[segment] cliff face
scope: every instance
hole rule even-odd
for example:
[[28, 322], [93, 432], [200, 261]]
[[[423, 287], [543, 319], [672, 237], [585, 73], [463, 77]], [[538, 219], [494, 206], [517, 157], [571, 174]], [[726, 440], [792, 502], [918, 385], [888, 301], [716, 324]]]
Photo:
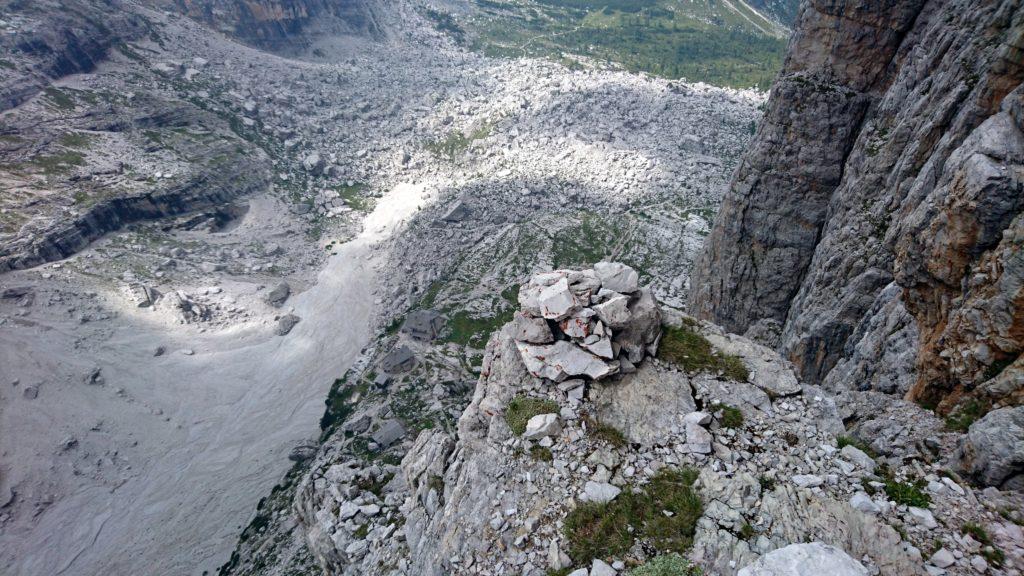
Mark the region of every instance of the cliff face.
[[174, 0], [175, 8], [189, 16], [215, 26], [234, 35], [243, 41], [270, 49], [285, 49], [298, 43], [305, 44], [309, 42], [308, 29], [314, 26], [323, 31], [361, 34], [377, 37], [384, 32], [377, 19], [380, 8], [375, 0]]
[[738, 332], [746, 331], [777, 346], [807, 381], [909, 394], [910, 398], [949, 409], [967, 392], [984, 397], [984, 403], [1019, 403], [1022, 368], [1018, 358], [1024, 342], [1024, 263], [1020, 244], [1024, 242], [1024, 140], [1022, 106], [1024, 98], [1024, 9], [1020, 0], [915, 0], [910, 2], [810, 1], [803, 4], [784, 69], [777, 81], [754, 143], [735, 175], [714, 228], [692, 277], [691, 312]]
[[124, 9], [119, 0], [68, 0], [61, 2], [50, 0], [27, 1], [15, 0], [0, 4], [0, 8], [11, 14], [17, 14], [22, 25], [0, 36], [0, 52], [4, 55], [0, 73], [0, 110], [6, 110], [22, 103], [37, 93], [52, 80], [71, 74], [89, 72], [104, 58], [111, 47], [142, 34], [146, 24], [133, 13]]

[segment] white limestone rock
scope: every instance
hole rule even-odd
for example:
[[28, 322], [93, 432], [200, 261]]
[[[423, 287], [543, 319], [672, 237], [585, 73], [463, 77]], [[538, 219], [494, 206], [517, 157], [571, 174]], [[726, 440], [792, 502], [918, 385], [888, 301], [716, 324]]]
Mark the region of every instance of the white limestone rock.
[[800, 544], [793, 544], [770, 552], [738, 572], [737, 576], [823, 576], [868, 576], [869, 572], [864, 566], [841, 550], [819, 542]]
[[601, 282], [602, 288], [612, 290], [616, 292], [629, 294], [639, 290], [639, 277], [637, 272], [632, 268], [627, 265], [615, 262], [597, 262], [594, 267], [594, 271]]

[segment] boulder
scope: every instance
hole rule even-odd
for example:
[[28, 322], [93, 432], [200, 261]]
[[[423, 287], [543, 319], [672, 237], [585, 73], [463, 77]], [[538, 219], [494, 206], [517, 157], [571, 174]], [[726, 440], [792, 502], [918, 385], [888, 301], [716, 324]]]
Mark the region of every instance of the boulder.
[[629, 309], [629, 297], [622, 295], [617, 295], [600, 304], [596, 305], [593, 308], [600, 320], [606, 325], [613, 329], [620, 329], [628, 325], [631, 319], [631, 315]]
[[314, 152], [306, 156], [302, 161], [304, 169], [311, 174], [318, 175], [322, 173], [325, 165], [325, 162], [319, 153]]
[[527, 423], [523, 437], [529, 440], [537, 440], [544, 437], [560, 435], [561, 429], [561, 421], [557, 414], [550, 413], [533, 416]]
[[610, 262], [597, 262], [594, 267], [594, 271], [600, 281], [603, 288], [621, 293], [633, 293], [639, 289], [639, 277], [637, 272], [632, 268], [622, 263]]
[[290, 331], [300, 322], [301, 318], [293, 314], [289, 314], [280, 318], [275, 329], [275, 333], [280, 336], [284, 336], [290, 333]]
[[823, 576], [868, 576], [868, 570], [856, 560], [837, 548], [818, 542], [794, 544], [769, 552], [753, 563], [739, 571], [737, 576]]
[[288, 283], [282, 281], [269, 291], [265, 298], [267, 303], [275, 307], [281, 307], [290, 295], [290, 287]]
[[574, 294], [570, 291], [567, 280], [563, 276], [561, 280], [541, 291], [537, 299], [541, 314], [544, 318], [558, 321], [567, 318], [580, 309], [580, 303]]
[[986, 486], [994, 486], [1003, 489], [1024, 489], [1024, 406], [994, 410], [972, 424], [953, 457], [953, 462], [960, 471]]
[[581, 496], [581, 500], [588, 502], [599, 503], [606, 503], [612, 501], [621, 493], [621, 489], [611, 484], [604, 482], [586, 481], [584, 488], [584, 492]]
[[532, 344], [546, 344], [554, 342], [554, 337], [549, 326], [545, 320], [540, 318], [535, 318], [527, 316], [521, 312], [517, 312], [513, 320], [515, 340]]

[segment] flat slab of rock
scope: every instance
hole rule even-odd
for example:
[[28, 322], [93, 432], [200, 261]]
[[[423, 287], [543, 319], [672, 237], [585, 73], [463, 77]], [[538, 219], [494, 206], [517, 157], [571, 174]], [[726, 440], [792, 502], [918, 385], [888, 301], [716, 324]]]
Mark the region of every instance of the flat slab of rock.
[[648, 445], [660, 444], [671, 429], [685, 430], [685, 416], [696, 410], [689, 379], [685, 374], [661, 369], [649, 363], [643, 363], [635, 373], [624, 376], [617, 382], [592, 382], [589, 395], [594, 407], [594, 415], [600, 421], [621, 431], [630, 442]]
[[570, 377], [579, 376], [586, 376], [592, 379], [598, 379], [603, 378], [616, 372], [617, 368], [593, 354], [567, 341], [562, 340], [550, 345], [531, 345], [517, 341], [517, 347], [528, 370], [534, 376], [560, 382]]
[[818, 542], [802, 544], [794, 544], [769, 552], [752, 564], [740, 570], [736, 576], [867, 576], [869, 572], [864, 566], [840, 549]]

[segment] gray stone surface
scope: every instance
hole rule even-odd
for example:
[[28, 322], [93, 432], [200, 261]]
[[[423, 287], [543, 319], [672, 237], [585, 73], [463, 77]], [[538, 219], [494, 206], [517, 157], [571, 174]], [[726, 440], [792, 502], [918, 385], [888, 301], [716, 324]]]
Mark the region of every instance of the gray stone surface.
[[802, 544], [794, 544], [770, 552], [752, 564], [740, 570], [737, 576], [824, 576], [868, 576], [868, 570], [862, 565], [840, 549], [818, 542]]

